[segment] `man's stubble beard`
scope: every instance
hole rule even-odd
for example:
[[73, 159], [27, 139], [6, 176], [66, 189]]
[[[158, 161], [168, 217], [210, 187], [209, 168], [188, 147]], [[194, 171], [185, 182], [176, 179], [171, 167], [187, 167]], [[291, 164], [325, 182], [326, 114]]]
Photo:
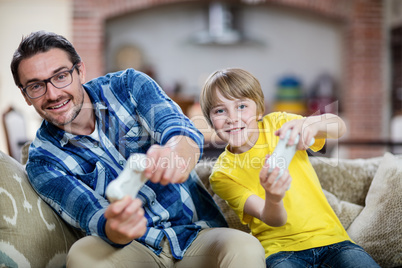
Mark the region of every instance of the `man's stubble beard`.
[[[81, 111], [83, 106], [84, 100], [84, 90], [81, 86], [81, 102], [76, 105], [75, 105], [69, 114], [71, 114], [70, 118], [63, 122], [61, 122], [49, 116], [44, 115], [44, 119], [49, 122], [56, 126], [64, 128], [67, 125], [73, 122], [77, 117]], [[73, 98], [70, 94], [70, 101], [73, 101]]]

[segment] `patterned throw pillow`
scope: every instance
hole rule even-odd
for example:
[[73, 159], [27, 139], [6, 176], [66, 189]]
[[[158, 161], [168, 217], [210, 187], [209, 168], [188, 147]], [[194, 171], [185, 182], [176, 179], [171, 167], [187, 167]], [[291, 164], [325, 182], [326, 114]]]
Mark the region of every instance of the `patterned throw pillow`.
[[58, 217], [49, 206], [42, 201], [31, 186], [28, 180], [23, 166], [12, 158], [0, 151], [0, 267], [65, 267], [65, 260], [67, 252], [73, 243], [82, 236], [81, 233], [75, 230], [69, 226]]

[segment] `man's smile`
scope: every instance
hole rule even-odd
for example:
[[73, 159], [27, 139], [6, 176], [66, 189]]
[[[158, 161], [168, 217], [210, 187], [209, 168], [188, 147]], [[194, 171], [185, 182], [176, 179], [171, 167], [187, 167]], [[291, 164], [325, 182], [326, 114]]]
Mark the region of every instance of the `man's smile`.
[[50, 106], [47, 108], [53, 110], [58, 109], [64, 106], [71, 101], [69, 100], [71, 99], [68, 99], [63, 102], [57, 105], [53, 106]]

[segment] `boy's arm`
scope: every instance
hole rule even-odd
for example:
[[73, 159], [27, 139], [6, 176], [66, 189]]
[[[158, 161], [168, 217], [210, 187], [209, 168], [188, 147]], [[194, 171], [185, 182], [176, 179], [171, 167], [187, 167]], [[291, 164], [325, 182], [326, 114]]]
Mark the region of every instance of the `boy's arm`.
[[343, 120], [339, 116], [332, 114], [327, 113], [327, 114], [320, 115], [307, 117], [302, 119], [298, 119], [287, 122], [278, 130], [274, 133], [284, 139], [286, 133], [288, 129], [292, 129], [288, 144], [291, 146], [299, 133], [301, 137], [299, 143], [297, 147], [298, 150], [305, 150], [309, 148], [309, 143], [313, 137], [320, 139], [337, 139], [341, 137], [345, 134], [346, 130], [346, 126]]
[[287, 213], [283, 205], [282, 199], [279, 203], [272, 203], [268, 201], [268, 199], [264, 200], [256, 195], [251, 195], [247, 200], [245, 204], [244, 210], [246, 214], [259, 219], [266, 224], [273, 227], [278, 227], [282, 226], [286, 223], [287, 219]]
[[317, 131], [317, 138], [322, 138], [337, 139], [341, 137], [345, 134], [346, 130], [346, 126], [343, 120], [339, 116], [332, 114], [327, 113], [322, 115], [306, 117], [305, 121], [304, 128], [308, 127], [309, 128], [314, 127]]
[[270, 165], [265, 164], [260, 173], [260, 182], [265, 191], [265, 200], [256, 195], [251, 195], [247, 200], [244, 206], [244, 212], [249, 215], [259, 219], [269, 226], [276, 227], [283, 226], [287, 221], [287, 213], [283, 203], [283, 198], [291, 182], [291, 178], [287, 170], [277, 181], [276, 179], [279, 173], [279, 169], [275, 168], [270, 174], [268, 171]]

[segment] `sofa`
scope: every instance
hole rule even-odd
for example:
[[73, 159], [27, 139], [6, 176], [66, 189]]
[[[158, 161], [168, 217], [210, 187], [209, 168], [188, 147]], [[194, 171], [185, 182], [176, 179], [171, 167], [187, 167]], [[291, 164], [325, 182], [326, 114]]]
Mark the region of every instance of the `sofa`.
[[[382, 157], [355, 160], [318, 157], [309, 157], [321, 181], [324, 192], [329, 202], [352, 239], [367, 250], [381, 267], [402, 267], [402, 179], [402, 169], [400, 165], [402, 157], [387, 153]], [[72, 244], [83, 235], [80, 231], [73, 229], [57, 216], [51, 208], [40, 199], [29, 183], [24, 166], [4, 153], [0, 151], [0, 267], [64, 267], [66, 255]], [[234, 213], [225, 202], [212, 192], [208, 180], [214, 161], [210, 160], [203, 160], [196, 167], [196, 171], [204, 184], [222, 210], [230, 227], [249, 232], [247, 226], [242, 225]]]

